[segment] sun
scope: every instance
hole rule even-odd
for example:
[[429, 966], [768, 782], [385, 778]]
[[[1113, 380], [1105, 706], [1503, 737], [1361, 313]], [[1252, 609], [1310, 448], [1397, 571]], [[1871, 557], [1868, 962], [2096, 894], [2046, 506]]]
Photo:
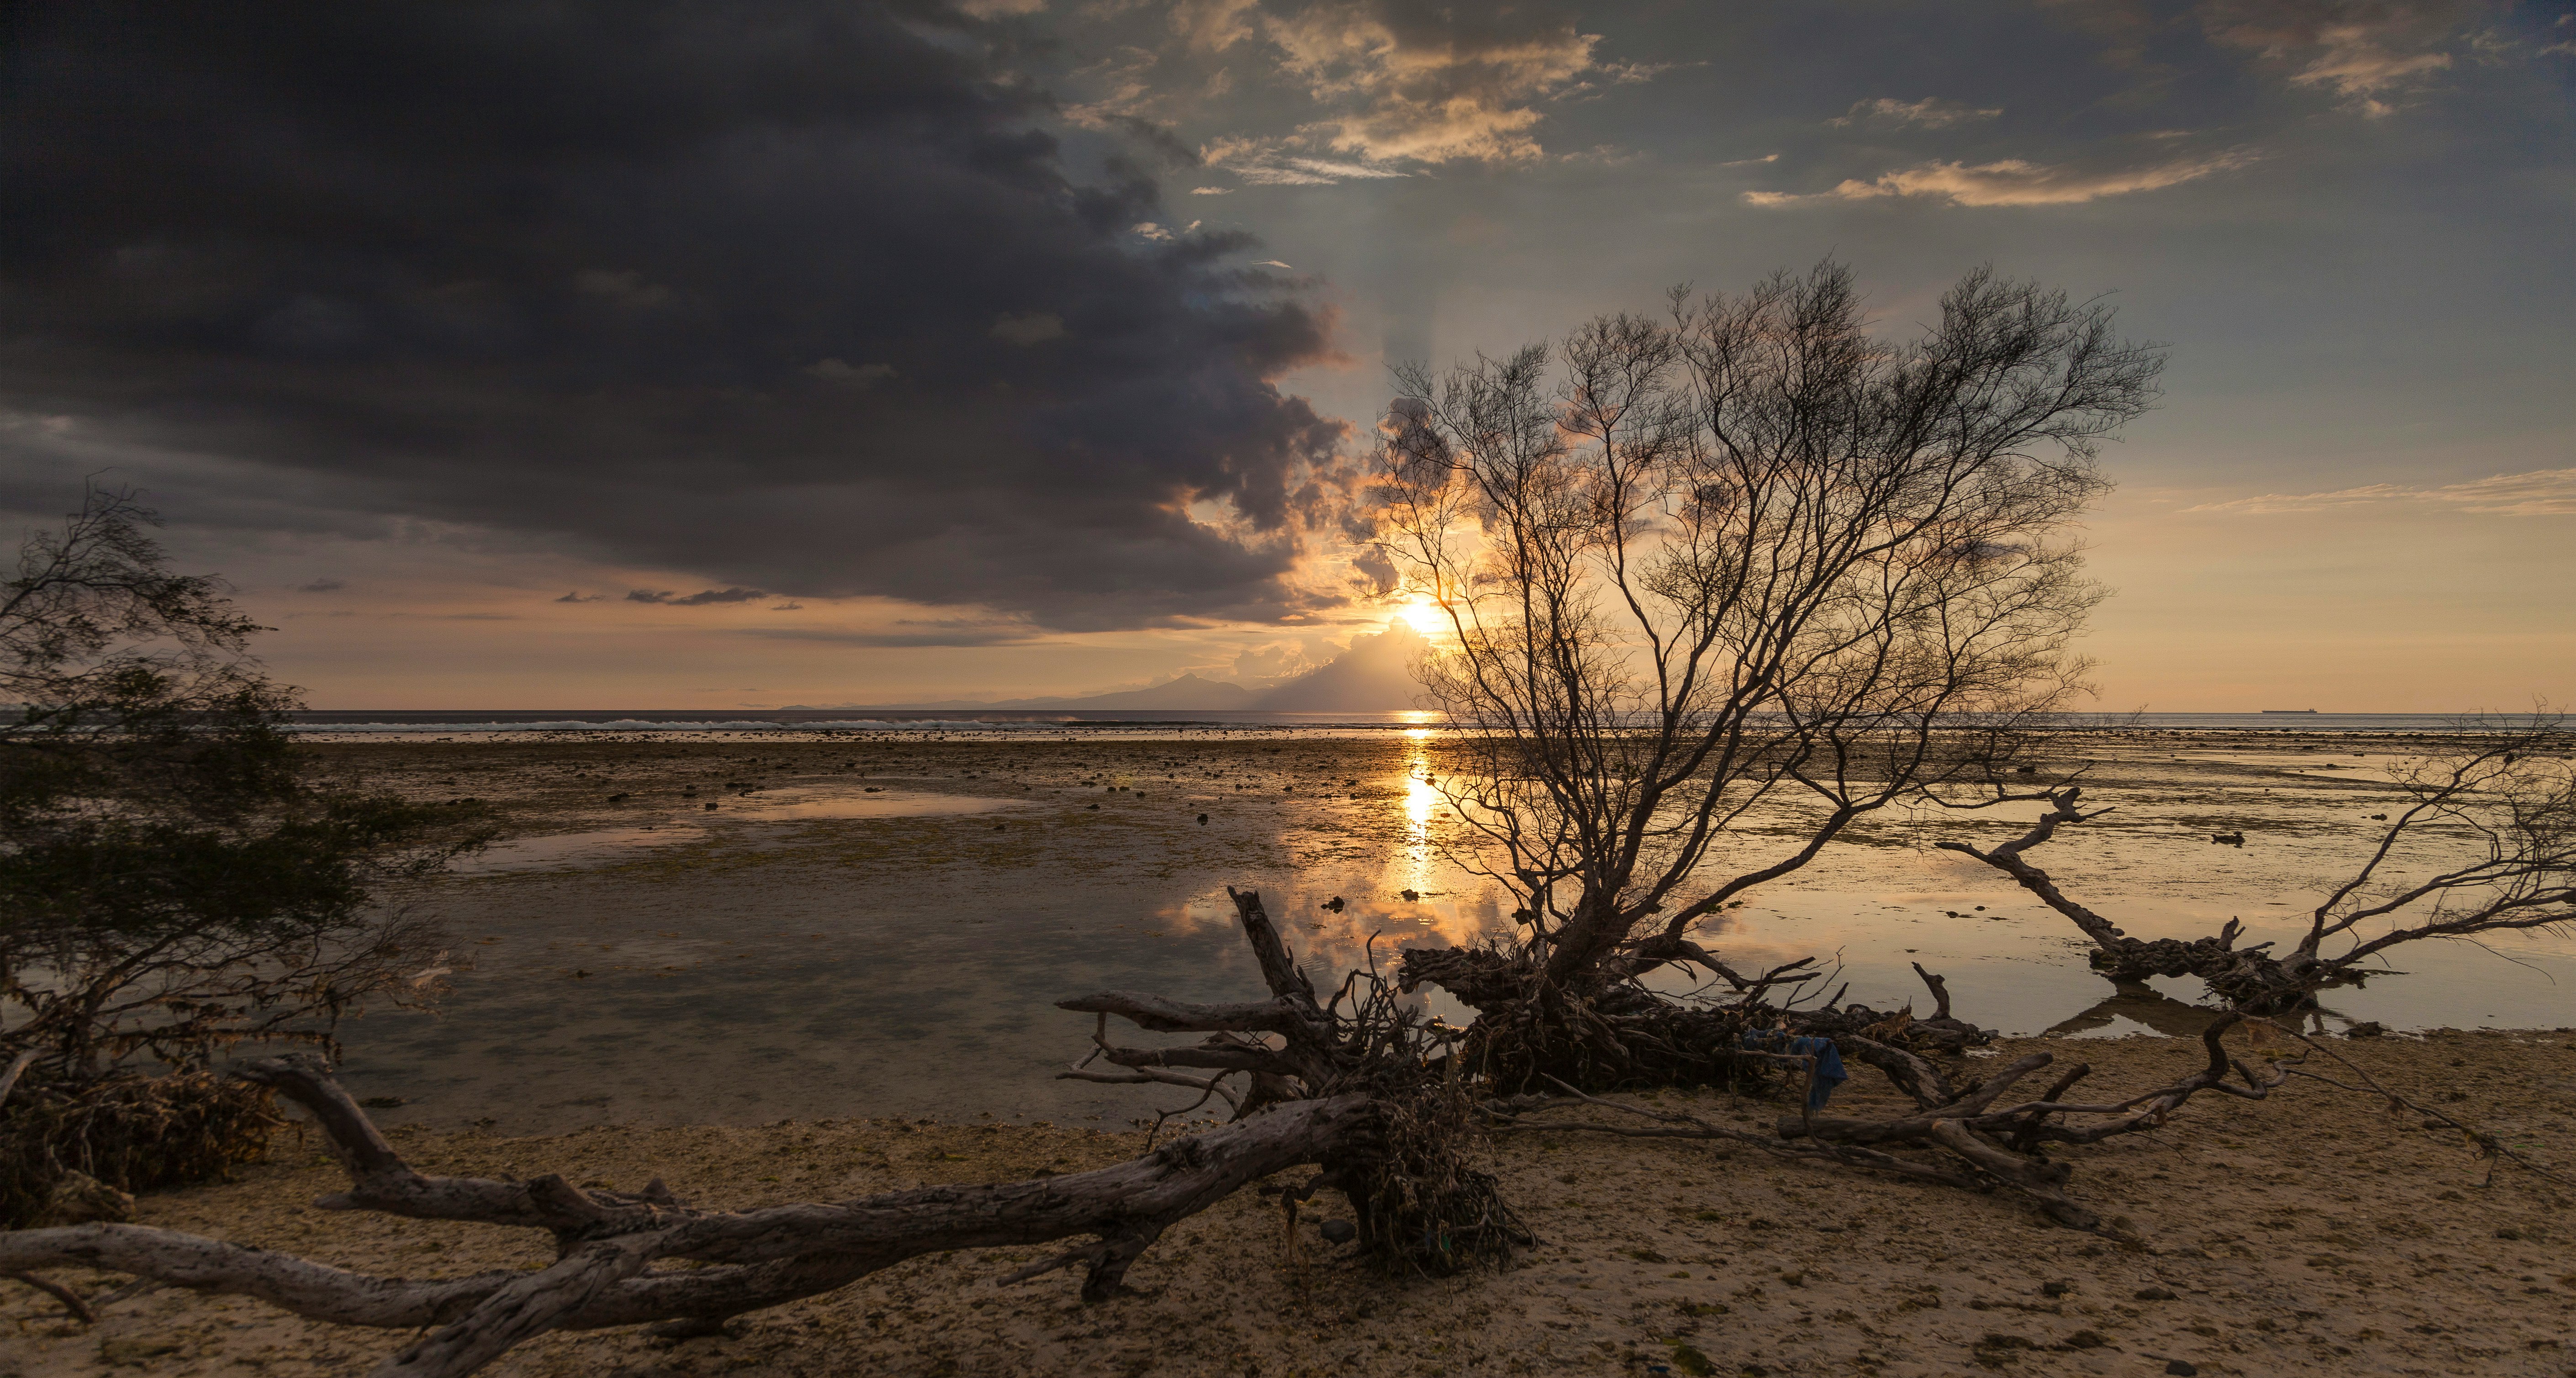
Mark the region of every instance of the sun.
[[1413, 630], [1427, 637], [1441, 635], [1451, 630], [1449, 613], [1427, 595], [1415, 594], [1406, 602], [1398, 606], [1395, 611]]

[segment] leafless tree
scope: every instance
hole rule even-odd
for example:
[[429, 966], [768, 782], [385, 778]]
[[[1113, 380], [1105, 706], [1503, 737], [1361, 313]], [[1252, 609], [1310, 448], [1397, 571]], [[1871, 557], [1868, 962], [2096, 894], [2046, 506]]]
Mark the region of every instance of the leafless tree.
[[[1798, 870], [1866, 815], [1911, 797], [1972, 787], [1996, 798], [2018, 732], [2069, 702], [2087, 666], [2070, 645], [2102, 591], [2086, 579], [2068, 524], [2105, 490], [2096, 444], [2152, 404], [2162, 355], [2114, 335], [2110, 307], [1975, 270], [1942, 298], [1937, 321], [1906, 342], [1873, 337], [1850, 271], [1828, 260], [1803, 276], [1776, 275], [1741, 296], [1672, 294], [1667, 317], [1602, 316], [1562, 340], [1435, 375], [1406, 367], [1383, 437], [1383, 549], [1449, 614], [1454, 644], [1423, 666], [1428, 690], [1457, 734], [1456, 773], [1445, 782], [1474, 843], [1461, 857], [1513, 890], [1524, 929], [1512, 949], [1473, 963], [1425, 953], [1408, 974], [1486, 995], [1557, 993], [1581, 999], [1663, 960], [1716, 961], [1687, 940], [1693, 925], [1747, 889]], [[1783, 846], [1740, 825], [1799, 806], [1809, 821]]]

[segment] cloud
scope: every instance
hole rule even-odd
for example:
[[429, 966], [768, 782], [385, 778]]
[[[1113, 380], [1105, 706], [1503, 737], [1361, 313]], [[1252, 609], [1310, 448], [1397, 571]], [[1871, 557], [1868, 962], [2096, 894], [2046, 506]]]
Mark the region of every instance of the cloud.
[[1228, 137], [1211, 142], [1201, 153], [1208, 166], [1228, 169], [1245, 182], [1257, 185], [1332, 185], [1345, 181], [1401, 178], [1411, 175], [1397, 168], [1346, 159], [1318, 157], [1296, 152], [1292, 139]]
[[853, 366], [838, 358], [824, 358], [802, 370], [808, 375], [828, 384], [861, 389], [872, 387], [897, 375], [898, 370], [884, 362]]
[[2394, 504], [2408, 504], [2482, 515], [2533, 516], [2576, 515], [2576, 467], [2495, 476], [2459, 483], [2431, 487], [2384, 483], [2306, 494], [2269, 494], [2189, 507], [2184, 512], [2259, 515], [2318, 512]]
[[1378, 164], [1393, 160], [1507, 162], [1533, 160], [1544, 153], [1533, 132], [1543, 117], [1531, 105], [1592, 71], [1599, 36], [1581, 33], [1571, 18], [1536, 8], [1432, 5], [1411, 0], [1324, 0], [1287, 17], [1266, 18], [1263, 33], [1277, 52], [1278, 70], [1326, 110], [1322, 118], [1299, 132], [1299, 139]]
[[899, 620], [887, 628], [748, 627], [736, 629], [739, 634], [773, 640], [822, 643], [867, 648], [891, 649], [952, 647], [963, 648], [1033, 644], [1044, 639], [1040, 631], [1024, 623], [973, 619]]
[[347, 587], [345, 581], [335, 578], [323, 577], [298, 586], [295, 591], [303, 593], [319, 594], [342, 591]]
[[1206, 52], [1222, 52], [1253, 36], [1255, 28], [1251, 17], [1257, 12], [1260, 0], [1177, 0], [1168, 16], [1169, 27], [1190, 48]]
[[1928, 197], [1963, 206], [1989, 207], [2080, 204], [2104, 197], [2160, 189], [2247, 165], [2255, 155], [2238, 150], [2127, 169], [2093, 170], [2043, 165], [2016, 159], [1973, 165], [1956, 162], [1935, 162], [1882, 175], [1870, 181], [1846, 180], [1827, 192], [1805, 194], [1747, 191], [1742, 198], [1751, 205], [1773, 207], [1829, 200], [1855, 201], [1891, 197]]
[[1776, 163], [1781, 155], [1775, 152], [1760, 157], [1735, 160], [1721, 163], [1720, 167], [1741, 167]]
[[592, 296], [602, 298], [631, 309], [648, 310], [669, 304], [672, 294], [668, 288], [644, 282], [640, 274], [632, 271], [614, 271], [591, 269], [575, 274], [574, 283], [577, 290]]
[[1300, 582], [1312, 474], [1334, 467], [1343, 431], [1272, 380], [1339, 357], [1313, 289], [1247, 265], [1262, 254], [1239, 232], [1140, 242], [1128, 227], [1169, 221], [1153, 178], [1111, 146], [1073, 173], [1048, 132], [1049, 97], [987, 56], [986, 31], [932, 5], [622, 3], [146, 10], [107, 2], [31, 9], [15, 26], [0, 119], [15, 204], [44, 206], [0, 237], [10, 328], [0, 339], [0, 413], [67, 418], [67, 429], [0, 428], [0, 462], [19, 472], [56, 472], [76, 452], [125, 467], [179, 520], [265, 530], [382, 531], [399, 522], [540, 541], [604, 564], [686, 571], [712, 587], [988, 606], [1066, 627], [1133, 627], [1212, 617], [1278, 618], [1319, 605]]
[[1279, 260], [1264, 260], [1258, 262], [1253, 266], [1275, 268], [1286, 271], [1294, 271], [1291, 265]]
[[[995, 322], [990, 332], [992, 337], [1017, 346], [1026, 347], [1065, 337], [1067, 333], [1063, 319], [1052, 312], [1032, 312], [1020, 315], [1001, 315]], [[1160, 229], [1149, 223], [1138, 227], [1140, 231]], [[1169, 239], [1167, 233], [1160, 236]]]
[[1976, 108], [1957, 102], [1928, 97], [1911, 102], [1882, 98], [1854, 103], [1846, 114], [1826, 121], [1832, 127], [1867, 126], [1885, 128], [1919, 127], [1929, 129], [1941, 129], [1960, 124], [1994, 119], [2003, 113], [2002, 107]]
[[1616, 84], [1645, 84], [1666, 72], [1680, 68], [1707, 66], [1705, 61], [1687, 63], [1673, 62], [1647, 63], [1643, 62], [1609, 63], [1602, 64], [1600, 70]]
[[2443, 48], [2467, 20], [2484, 8], [2470, 0], [2209, 0], [2200, 11], [2204, 29], [2220, 43], [2253, 50], [2270, 65], [2289, 69], [2288, 82], [2297, 86], [2329, 88], [2351, 109], [2375, 119], [2395, 113], [2409, 95], [2452, 66], [2453, 56]]
[[592, 594], [586, 595], [576, 590], [551, 601], [564, 604], [579, 604], [607, 600], [608, 594]]
[[761, 600], [772, 596], [763, 590], [740, 587], [730, 587], [722, 589], [710, 589], [684, 596], [678, 595], [671, 591], [633, 590], [626, 595], [625, 601], [666, 606], [700, 606], [718, 604], [736, 604]]
[[1217, 187], [1194, 187], [1191, 191], [1191, 195], [1218, 196], [1233, 194], [1235, 188]]

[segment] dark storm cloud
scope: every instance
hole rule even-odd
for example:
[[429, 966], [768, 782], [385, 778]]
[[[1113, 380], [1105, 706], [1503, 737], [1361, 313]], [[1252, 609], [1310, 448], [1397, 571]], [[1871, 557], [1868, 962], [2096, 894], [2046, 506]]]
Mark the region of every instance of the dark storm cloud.
[[[932, 10], [828, 3], [697, 6], [609, 0], [588, 5], [111, 5], [20, 8], [0, 76], [0, 293], [0, 407], [47, 424], [0, 426], [0, 445], [20, 466], [117, 457], [185, 521], [232, 509], [282, 525], [421, 518], [568, 538], [602, 557], [801, 596], [867, 594], [996, 605], [1062, 628], [1292, 612], [1300, 466], [1327, 459], [1339, 431], [1267, 380], [1328, 353], [1325, 323], [1270, 275], [1242, 265], [1242, 236], [1138, 237], [1136, 224], [1165, 219], [1149, 178], [1116, 160], [1093, 182], [1067, 173], [1038, 93], [986, 70], [976, 22]], [[1189, 503], [1216, 499], [1241, 515], [1228, 535], [1186, 519]]]
[[1045, 639], [1028, 626], [1012, 624], [984, 624], [966, 620], [899, 621], [892, 629], [772, 628], [743, 628], [739, 634], [770, 640], [816, 643], [861, 648], [975, 648], [1032, 644]]

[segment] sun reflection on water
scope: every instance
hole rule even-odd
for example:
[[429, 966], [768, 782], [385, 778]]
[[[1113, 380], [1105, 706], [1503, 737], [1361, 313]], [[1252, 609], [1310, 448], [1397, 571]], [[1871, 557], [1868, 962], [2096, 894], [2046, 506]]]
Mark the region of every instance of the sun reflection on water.
[[1436, 851], [1431, 834], [1432, 821], [1446, 810], [1447, 802], [1432, 778], [1428, 746], [1431, 730], [1418, 727], [1404, 730], [1409, 749], [1405, 761], [1405, 793], [1403, 801], [1405, 828], [1402, 864], [1405, 874], [1403, 888], [1421, 891], [1429, 890]]

